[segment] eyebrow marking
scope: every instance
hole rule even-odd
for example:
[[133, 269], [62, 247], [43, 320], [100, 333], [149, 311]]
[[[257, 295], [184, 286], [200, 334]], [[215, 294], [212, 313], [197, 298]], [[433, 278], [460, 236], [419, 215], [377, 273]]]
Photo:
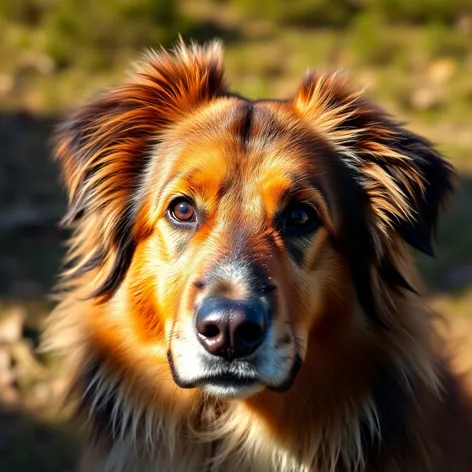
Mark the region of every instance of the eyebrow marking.
[[320, 195], [323, 199], [327, 201], [327, 196], [323, 190], [319, 181], [311, 176], [303, 175], [290, 174], [289, 177], [293, 183], [292, 185], [283, 192], [280, 200], [283, 202], [287, 202], [292, 198], [301, 194], [305, 194], [309, 192], [313, 191]]
[[246, 101], [241, 104], [244, 114], [243, 118], [239, 124], [239, 134], [244, 147], [248, 142], [250, 137], [252, 124], [253, 120], [254, 104], [250, 101]]

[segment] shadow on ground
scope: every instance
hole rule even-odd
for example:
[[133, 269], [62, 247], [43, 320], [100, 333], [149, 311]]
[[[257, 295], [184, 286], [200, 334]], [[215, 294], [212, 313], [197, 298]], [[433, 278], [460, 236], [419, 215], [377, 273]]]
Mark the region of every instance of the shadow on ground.
[[51, 136], [57, 121], [54, 117], [37, 117], [27, 113], [4, 113], [0, 113], [0, 141], [1, 145], [0, 176], [0, 293], [9, 298], [36, 299], [43, 296], [50, 290], [63, 253], [63, 231], [59, 230], [58, 223], [63, 212], [65, 200], [58, 180], [58, 168], [51, 158]]
[[0, 471], [5, 472], [71, 472], [75, 469], [76, 459], [78, 455], [78, 447], [77, 440], [71, 432], [63, 428], [43, 422], [26, 413], [20, 411], [13, 408], [0, 405]]
[[37, 117], [27, 113], [0, 113], [0, 364], [0, 472], [65, 472], [74, 470], [78, 449], [75, 435], [46, 412], [51, 406], [51, 388], [56, 382], [50, 368], [35, 354], [41, 322], [51, 306], [48, 297], [63, 254], [64, 231], [60, 230], [57, 224], [64, 209], [64, 197], [58, 182], [58, 169], [50, 158], [50, 138], [57, 121], [55, 117]]

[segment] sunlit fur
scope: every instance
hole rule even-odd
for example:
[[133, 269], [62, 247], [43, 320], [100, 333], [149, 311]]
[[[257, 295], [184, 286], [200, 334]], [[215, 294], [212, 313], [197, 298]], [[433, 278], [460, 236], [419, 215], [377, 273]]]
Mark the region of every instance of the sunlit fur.
[[[428, 141], [408, 131], [346, 84], [345, 79], [337, 74], [308, 73], [292, 99], [251, 102], [226, 90], [219, 44], [202, 47], [180, 45], [174, 52], [150, 52], [124, 85], [111, 90], [73, 114], [58, 132], [57, 151], [69, 197], [69, 211], [64, 222], [74, 228], [60, 288], [61, 301], [49, 320], [45, 346], [64, 355], [71, 378], [71, 399], [77, 406], [77, 417], [89, 424], [90, 436], [83, 462], [83, 471], [145, 472], [196, 471], [317, 472], [378, 471], [387, 472], [464, 472], [472, 470], [472, 432], [470, 404], [459, 378], [452, 373], [430, 313], [418, 291], [407, 245], [429, 254], [440, 205], [451, 191], [452, 171]], [[241, 300], [251, 294], [245, 273], [247, 260], [257, 265], [276, 287], [270, 338], [261, 346], [256, 365], [235, 364], [240, 370], [255, 369], [263, 379], [254, 390], [226, 391], [176, 386], [167, 355], [174, 357], [174, 375], [190, 376], [204, 368], [192, 330], [195, 307], [209, 292], [197, 282], [217, 266], [219, 272], [211, 293]], [[287, 240], [274, 222], [291, 197], [310, 202], [317, 210], [321, 226], [309, 236]], [[173, 197], [190, 194], [202, 215], [202, 224], [194, 231], [175, 229], [165, 214]], [[303, 361], [292, 385], [286, 392], [271, 391], [266, 385], [278, 386], [288, 378], [296, 355]]]

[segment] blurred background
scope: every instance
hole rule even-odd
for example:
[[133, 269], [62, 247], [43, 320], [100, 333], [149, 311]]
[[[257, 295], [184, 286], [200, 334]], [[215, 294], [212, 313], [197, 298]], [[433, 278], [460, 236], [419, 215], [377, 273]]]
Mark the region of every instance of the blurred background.
[[410, 123], [410, 128], [432, 139], [457, 168], [462, 183], [441, 222], [438, 237], [437, 260], [418, 257], [431, 305], [450, 320], [449, 339], [462, 342], [458, 364], [461, 369], [472, 363], [472, 0], [165, 0], [0, 0], [0, 470], [5, 472], [42, 471], [72, 471], [78, 454], [77, 435], [52, 399], [63, 388], [55, 360], [37, 354], [38, 331], [52, 304], [48, 299], [63, 251], [65, 232], [57, 227], [66, 203], [58, 181], [58, 170], [50, 158], [50, 135], [60, 117], [103, 88], [121, 82], [131, 61], [137, 59], [144, 48], [175, 43], [179, 33], [186, 39], [206, 40], [218, 37], [225, 41], [227, 74], [233, 89], [253, 98], [290, 96], [307, 67], [346, 70], [356, 85], [367, 88], [369, 94], [391, 112]]

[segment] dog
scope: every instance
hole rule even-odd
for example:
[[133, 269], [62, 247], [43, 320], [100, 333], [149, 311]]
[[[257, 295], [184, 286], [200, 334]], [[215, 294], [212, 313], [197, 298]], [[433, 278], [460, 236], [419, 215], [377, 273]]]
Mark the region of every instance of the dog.
[[149, 52], [127, 81], [80, 108], [58, 130], [56, 152], [70, 201], [64, 223], [74, 229], [60, 283], [60, 302], [48, 321], [45, 346], [65, 356], [76, 415], [87, 427], [87, 442], [83, 457], [82, 470], [116, 472], [353, 472], [472, 472], [472, 404], [461, 377], [453, 372], [433, 315], [422, 299], [409, 248], [433, 255], [432, 242], [440, 208], [454, 188], [454, 172], [429, 141], [409, 131], [335, 73], [307, 73], [291, 100], [251, 100], [230, 92], [225, 82], [220, 43], [201, 45], [179, 43], [175, 50]]

